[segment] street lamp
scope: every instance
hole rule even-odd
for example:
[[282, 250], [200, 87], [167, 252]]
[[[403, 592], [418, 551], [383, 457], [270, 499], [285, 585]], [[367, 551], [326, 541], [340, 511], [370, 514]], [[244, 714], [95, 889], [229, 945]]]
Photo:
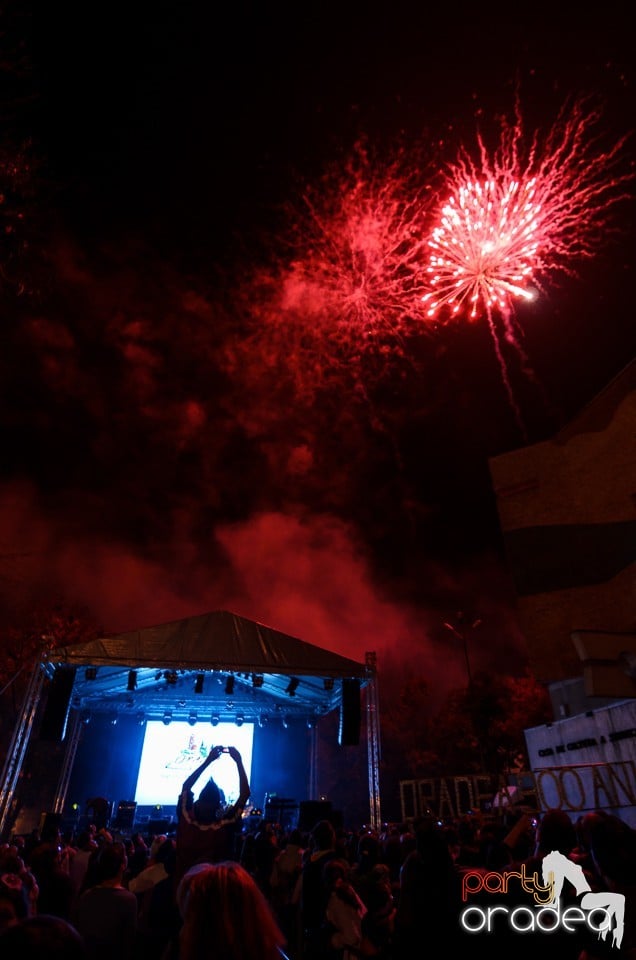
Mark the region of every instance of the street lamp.
[[[472, 675], [468, 649], [466, 632], [460, 630], [452, 624], [444, 621], [443, 626], [457, 638], [462, 642], [466, 666], [469, 690], [472, 692], [473, 686]], [[475, 619], [470, 626], [471, 630], [479, 627], [482, 623], [482, 619]], [[456, 616], [457, 621], [461, 624], [464, 620], [464, 613], [458, 612]]]
[[[477, 705], [473, 683], [467, 640], [467, 633], [466, 629], [460, 629], [449, 622], [443, 622], [443, 626], [457, 638], [461, 641], [464, 653], [468, 683], [468, 700], [470, 707], [472, 728], [479, 747], [480, 763], [483, 772], [485, 768], [483, 747], [477, 726]], [[473, 630], [479, 627], [482, 623], [482, 619], [475, 619], [470, 625], [469, 629]], [[456, 613], [456, 621], [461, 625], [463, 625], [465, 618], [462, 612]]]

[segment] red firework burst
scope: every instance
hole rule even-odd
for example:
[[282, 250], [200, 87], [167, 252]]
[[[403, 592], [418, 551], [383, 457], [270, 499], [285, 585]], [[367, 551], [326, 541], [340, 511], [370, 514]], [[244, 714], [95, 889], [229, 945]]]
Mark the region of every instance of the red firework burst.
[[575, 277], [574, 262], [593, 256], [614, 229], [611, 216], [613, 207], [630, 195], [626, 187], [633, 182], [633, 173], [623, 169], [625, 137], [605, 147], [598, 132], [602, 111], [587, 99], [565, 102], [552, 129], [542, 138], [538, 131], [526, 142], [518, 100], [513, 124], [502, 119], [499, 146], [490, 154], [480, 133], [477, 137], [478, 163], [462, 147], [456, 161], [446, 168], [445, 197], [429, 239], [428, 290], [422, 298], [431, 319], [443, 311], [451, 316], [467, 313], [470, 319], [495, 311], [509, 317], [515, 300], [534, 298], [533, 286], [541, 290], [544, 279], [558, 271]]
[[363, 147], [359, 146], [345, 169], [331, 170], [319, 185], [305, 193], [305, 215], [298, 219], [297, 244], [298, 253], [285, 281], [285, 308], [311, 314], [314, 321], [338, 339], [373, 340], [388, 333], [402, 333], [415, 320], [418, 299], [424, 293], [420, 267], [426, 241], [422, 228], [427, 191], [421, 182], [421, 168], [403, 154], [383, 165], [370, 158]]
[[426, 292], [420, 264], [427, 251], [424, 212], [431, 188], [422, 175], [423, 164], [416, 162], [418, 151], [394, 150], [388, 158], [381, 159], [364, 143], [359, 143], [343, 163], [332, 163], [317, 181], [303, 184], [299, 202], [290, 202], [285, 209], [284, 247], [276, 249], [270, 244], [270, 265], [241, 280], [235, 302], [243, 318], [243, 328], [248, 331], [240, 356], [259, 359], [264, 377], [292, 385], [296, 397], [312, 400], [316, 392], [328, 387], [365, 397], [368, 380], [377, 381], [408, 355], [401, 341], [406, 332], [420, 329], [421, 296]]
[[286, 247], [271, 267], [261, 273], [246, 287], [250, 301], [249, 310], [259, 329], [269, 337], [284, 336], [286, 357], [295, 342], [310, 353], [320, 356], [349, 363], [355, 357], [384, 351], [393, 354], [398, 336], [417, 323], [421, 298], [426, 289], [422, 278], [421, 263], [426, 251], [424, 210], [430, 187], [422, 183], [421, 168], [404, 151], [383, 162], [369, 156], [366, 146], [360, 143], [343, 165], [333, 164], [317, 183], [303, 186], [302, 204], [288, 205]]

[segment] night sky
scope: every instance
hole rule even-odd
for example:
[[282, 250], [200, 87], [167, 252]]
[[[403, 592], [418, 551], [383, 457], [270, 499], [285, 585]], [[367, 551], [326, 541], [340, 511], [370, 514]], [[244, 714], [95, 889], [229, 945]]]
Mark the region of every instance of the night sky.
[[[627, 3], [609, 3], [589, 13], [477, 5], [471, 14], [427, 10], [428, 4], [392, 3], [379, 13], [369, 4], [236, 4], [185, 3], [126, 4], [9, 5], [4, 58], [4, 212], [1, 379], [4, 450], [1, 471], [2, 582], [9, 618], [57, 601], [87, 609], [105, 631], [120, 631], [223, 608], [357, 659], [375, 649], [381, 662], [414, 663], [437, 686], [463, 681], [463, 658], [440, 625], [461, 609], [484, 620], [472, 654], [485, 669], [519, 669], [522, 646], [489, 476], [488, 458], [552, 436], [633, 359], [636, 341], [633, 313], [633, 209], [626, 200], [612, 214], [617, 231], [518, 316], [523, 355], [504, 348], [509, 389], [486, 322], [418, 328], [353, 348], [355, 331], [339, 346], [262, 331], [263, 276], [274, 282], [304, 231], [293, 219], [307, 193], [320, 197], [326, 171], [343, 170], [361, 139], [381, 162], [397, 146], [431, 166], [513, 106], [516, 90], [529, 128], [550, 126], [566, 97], [594, 95], [603, 101], [601, 133], [611, 143], [630, 133], [634, 116], [633, 29]], [[633, 142], [627, 141], [624, 164], [633, 166]]]

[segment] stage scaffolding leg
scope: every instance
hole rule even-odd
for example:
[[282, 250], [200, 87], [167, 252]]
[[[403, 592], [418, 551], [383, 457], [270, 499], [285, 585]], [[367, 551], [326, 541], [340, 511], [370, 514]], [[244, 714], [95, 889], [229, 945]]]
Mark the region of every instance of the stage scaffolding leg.
[[0, 784], [0, 838], [7, 840], [4, 833], [9, 831], [11, 824], [16, 786], [27, 749], [45, 677], [45, 673], [42, 662], [38, 661], [32, 672], [19, 716], [7, 754]]
[[378, 698], [377, 679], [377, 672], [376, 667], [377, 661], [375, 652], [367, 652], [365, 656], [365, 662], [369, 679], [365, 687], [366, 697], [367, 742], [370, 810], [370, 824], [372, 828], [379, 831], [381, 826], [380, 789], [379, 784], [379, 765], [381, 753]]
[[67, 742], [62, 769], [56, 791], [53, 807], [53, 813], [62, 814], [66, 800], [72, 771], [83, 726], [80, 720], [79, 712], [75, 709], [72, 713], [72, 718], [66, 738]]

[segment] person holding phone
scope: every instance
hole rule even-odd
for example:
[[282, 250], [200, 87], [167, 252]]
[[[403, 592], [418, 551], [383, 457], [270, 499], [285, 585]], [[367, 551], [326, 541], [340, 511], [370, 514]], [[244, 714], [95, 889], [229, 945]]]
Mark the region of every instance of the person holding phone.
[[[183, 783], [177, 806], [176, 855], [175, 886], [192, 866], [203, 863], [215, 863], [227, 860], [238, 860], [237, 848], [243, 812], [250, 795], [250, 787], [240, 752], [234, 747], [213, 746], [204, 760], [186, 779]], [[194, 801], [193, 786], [211, 763], [218, 759], [225, 751], [236, 763], [239, 780], [239, 794], [236, 803], [227, 807], [224, 793], [211, 776]]]

